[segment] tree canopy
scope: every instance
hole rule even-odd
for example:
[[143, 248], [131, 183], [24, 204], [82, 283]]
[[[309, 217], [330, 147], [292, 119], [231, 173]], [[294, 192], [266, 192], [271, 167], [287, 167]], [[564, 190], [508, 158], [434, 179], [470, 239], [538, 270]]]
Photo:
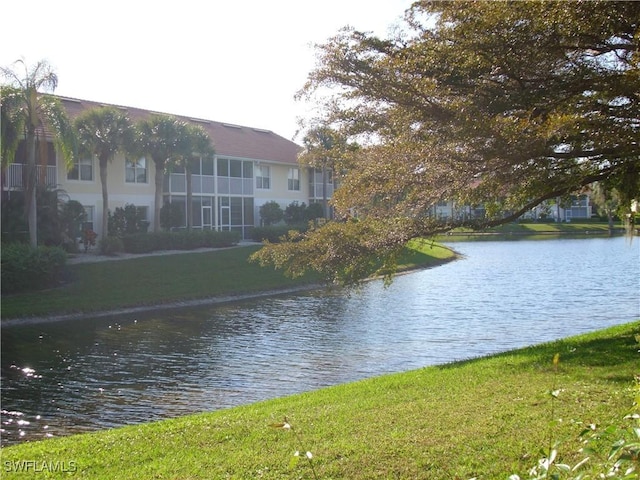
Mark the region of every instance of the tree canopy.
[[136, 146], [142, 156], [150, 156], [156, 167], [155, 180], [155, 193], [154, 226], [155, 231], [160, 231], [160, 212], [163, 201], [163, 195], [164, 173], [167, 163], [181, 155], [182, 149], [180, 143], [181, 133], [186, 127], [187, 123], [172, 116], [157, 114], [136, 123]]
[[[640, 2], [566, 2], [418, 1], [405, 13], [405, 24], [387, 39], [346, 28], [318, 48], [318, 63], [298, 95], [319, 100], [323, 114], [313, 124], [329, 126], [347, 141], [359, 143], [360, 148], [335, 152], [334, 162], [339, 184], [331, 201], [339, 219], [353, 213], [358, 218], [322, 227], [280, 245], [267, 245], [254, 258], [265, 264], [272, 264], [296, 275], [311, 267], [336, 280], [351, 281], [387, 268], [399, 251], [411, 238], [431, 236], [461, 226], [484, 228], [514, 220], [547, 199], [577, 192], [596, 181], [616, 189], [624, 206], [640, 196], [640, 97], [639, 42]], [[443, 200], [471, 206], [482, 205], [486, 214], [476, 218], [436, 218], [433, 207]]]
[[157, 114], [136, 123], [137, 132], [136, 147], [141, 155], [149, 155], [153, 161], [156, 169], [155, 178], [155, 196], [154, 227], [157, 232], [161, 227], [160, 213], [163, 202], [163, 190], [165, 169], [171, 163], [184, 164], [188, 170], [188, 160], [197, 155], [205, 157], [213, 155], [215, 150], [212, 142], [206, 131], [199, 126], [191, 124], [174, 116]]
[[62, 105], [56, 98], [46, 93], [54, 91], [58, 83], [58, 76], [46, 61], [41, 61], [30, 67], [22, 60], [18, 60], [9, 68], [0, 68], [0, 75], [6, 79], [8, 83], [1, 86], [0, 91], [1, 112], [0, 116], [2, 140], [1, 155], [2, 169], [13, 162], [20, 140], [26, 143], [26, 152], [25, 205], [31, 246], [37, 246], [37, 208], [36, 189], [38, 181], [37, 166], [47, 164], [47, 151], [45, 139], [50, 136], [67, 165], [72, 161], [75, 142], [72, 126]]
[[89, 157], [97, 156], [99, 163], [102, 194], [102, 234], [105, 238], [108, 233], [108, 214], [109, 210], [108, 203], [107, 170], [108, 163], [113, 159], [118, 152], [126, 152], [133, 149], [133, 143], [134, 133], [133, 126], [127, 114], [114, 107], [103, 106], [86, 110], [77, 117], [74, 122], [80, 153]]

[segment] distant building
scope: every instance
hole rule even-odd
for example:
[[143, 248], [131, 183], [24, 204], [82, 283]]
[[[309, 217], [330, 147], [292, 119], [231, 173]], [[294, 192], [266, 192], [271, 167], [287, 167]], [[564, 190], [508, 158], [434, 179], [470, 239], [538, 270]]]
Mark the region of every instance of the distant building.
[[[591, 219], [593, 210], [588, 194], [571, 195], [570, 202], [565, 203], [554, 201], [545, 201], [533, 209], [522, 216], [521, 218], [526, 219], [540, 220], [558, 222], [569, 222], [576, 219]], [[466, 205], [457, 204], [452, 201], [441, 201], [433, 206], [431, 214], [438, 218], [446, 219], [451, 218], [459, 220], [484, 218], [485, 210], [483, 206], [470, 207]]]
[[581, 194], [579, 195], [571, 195], [569, 200], [565, 203], [561, 200], [545, 201], [533, 209], [527, 214], [522, 217], [537, 220], [542, 220], [558, 222], [568, 222], [579, 219], [591, 219], [593, 212], [589, 194]]

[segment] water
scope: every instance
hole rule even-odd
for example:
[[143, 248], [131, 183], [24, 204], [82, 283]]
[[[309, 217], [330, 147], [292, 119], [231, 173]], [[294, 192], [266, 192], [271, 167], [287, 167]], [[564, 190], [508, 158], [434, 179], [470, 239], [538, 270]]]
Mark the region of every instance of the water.
[[2, 329], [2, 445], [100, 429], [235, 406], [374, 376], [490, 354], [640, 319], [639, 286], [640, 242], [621, 238], [598, 239], [457, 243], [453, 245], [466, 258], [443, 266], [398, 277], [388, 289], [376, 281], [351, 294], [342, 290], [319, 291], [213, 306], [109, 318], [79, 320]]

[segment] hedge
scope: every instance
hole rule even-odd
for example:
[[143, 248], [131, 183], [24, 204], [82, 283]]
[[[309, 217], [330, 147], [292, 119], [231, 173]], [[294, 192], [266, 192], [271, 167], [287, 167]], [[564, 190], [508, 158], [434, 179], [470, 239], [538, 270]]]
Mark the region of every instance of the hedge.
[[236, 245], [240, 240], [240, 233], [233, 231], [191, 230], [192, 231], [140, 233], [122, 236], [122, 242], [124, 251], [128, 253], [148, 253], [160, 250], [191, 250], [199, 248], [218, 248]]

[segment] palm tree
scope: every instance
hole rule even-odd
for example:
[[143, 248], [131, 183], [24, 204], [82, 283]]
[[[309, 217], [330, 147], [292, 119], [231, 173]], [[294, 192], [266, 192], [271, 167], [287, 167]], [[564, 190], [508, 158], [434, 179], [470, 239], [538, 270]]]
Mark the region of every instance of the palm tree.
[[158, 232], [160, 228], [160, 212], [163, 200], [164, 172], [168, 162], [178, 158], [183, 154], [179, 142], [187, 123], [172, 116], [164, 115], [154, 115], [137, 123], [137, 133], [136, 145], [142, 154], [148, 156], [153, 160], [155, 167], [155, 194], [154, 217], [154, 231]]
[[192, 198], [192, 175], [191, 162], [199, 157], [204, 158], [211, 158], [215, 153], [215, 149], [209, 136], [201, 126], [189, 123], [182, 129], [178, 142], [178, 147], [180, 151], [179, 157], [176, 159], [176, 163], [181, 165], [185, 168], [186, 186], [186, 196], [187, 210], [186, 218], [188, 231], [192, 228], [193, 221]]
[[15, 115], [19, 107], [19, 96], [16, 88], [6, 85], [0, 85], [0, 133], [1, 163], [2, 173], [13, 162], [15, 154], [21, 138], [21, 133], [19, 123], [15, 117]]
[[127, 115], [115, 107], [96, 107], [85, 111], [78, 116], [74, 121], [80, 149], [79, 154], [98, 157], [99, 163], [100, 177], [102, 189], [102, 228], [101, 232], [104, 239], [108, 234], [108, 204], [107, 171], [108, 163], [112, 161], [115, 155], [119, 152], [125, 153], [131, 150], [133, 142], [133, 127]]
[[[65, 110], [58, 99], [40, 91], [43, 90], [53, 92], [57, 86], [58, 77], [46, 61], [39, 61], [33, 68], [29, 69], [23, 60], [18, 60], [13, 65], [16, 69], [20, 64], [24, 70], [19, 73], [13, 68], [1, 68], [1, 74], [11, 83], [3, 88], [3, 109], [2, 120], [8, 122], [11, 127], [3, 125], [2, 132], [3, 136], [2, 159], [3, 166], [13, 161], [20, 140], [25, 140], [26, 152], [25, 201], [30, 243], [33, 247], [37, 247], [37, 205], [36, 198], [37, 176], [37, 165], [46, 162], [46, 148], [38, 149], [38, 145], [45, 146], [48, 135], [68, 165], [72, 160], [74, 144], [73, 131]], [[4, 144], [4, 134], [7, 134], [7, 145]], [[10, 132], [19, 135], [11, 137]]]

